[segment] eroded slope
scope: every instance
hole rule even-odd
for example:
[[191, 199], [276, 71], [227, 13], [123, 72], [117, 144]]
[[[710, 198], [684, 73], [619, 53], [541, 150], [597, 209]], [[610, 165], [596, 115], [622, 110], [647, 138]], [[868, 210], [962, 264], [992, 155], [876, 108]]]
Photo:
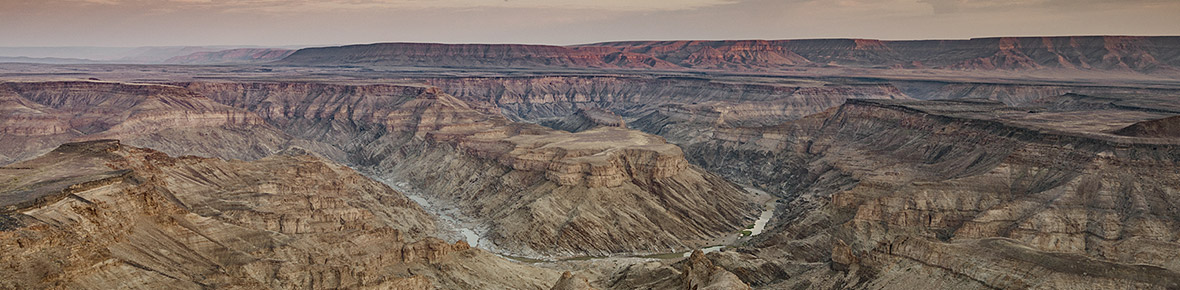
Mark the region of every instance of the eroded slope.
[[[92, 168], [106, 167], [126, 174], [71, 185], [60, 199], [4, 211], [7, 227], [0, 234], [1, 263], [5, 264], [3, 287], [56, 287], [93, 289], [130, 288], [363, 288], [408, 289], [453, 288], [545, 288], [558, 278], [556, 273], [512, 263], [459, 242], [452, 245], [431, 237], [435, 223], [427, 213], [400, 193], [344, 167], [294, 149], [252, 162], [186, 157], [174, 158], [153, 150], [131, 147], [109, 140], [64, 145], [45, 156], [4, 167], [4, 179], [39, 184], [36, 180], [57, 180], [63, 174], [77, 174], [59, 168], [65, 164], [87, 164]], [[28, 186], [5, 184], [0, 193], [5, 196]]]

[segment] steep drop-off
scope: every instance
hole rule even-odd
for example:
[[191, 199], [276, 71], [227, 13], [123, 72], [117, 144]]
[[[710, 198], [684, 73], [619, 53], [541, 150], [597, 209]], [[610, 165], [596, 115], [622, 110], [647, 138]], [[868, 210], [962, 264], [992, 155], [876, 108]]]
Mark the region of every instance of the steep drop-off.
[[617, 113], [625, 119], [641, 116], [663, 105], [683, 105], [698, 104], [716, 107], [727, 112], [725, 123], [775, 124], [809, 115], [841, 104], [849, 98], [872, 98], [907, 99], [906, 95], [890, 84], [833, 84], [804, 80], [783, 84], [762, 84], [738, 83], [686, 78], [610, 77], [505, 77], [501, 78], [449, 78], [427, 79], [423, 81], [471, 104], [485, 104], [502, 112], [509, 118], [531, 120], [572, 115], [580, 108], [598, 108]]
[[339, 152], [344, 161], [392, 180], [406, 180], [435, 198], [454, 203], [464, 214], [489, 227], [487, 234], [495, 249], [518, 255], [550, 257], [672, 252], [705, 245], [711, 239], [735, 232], [753, 218], [755, 205], [749, 201], [750, 195], [717, 176], [685, 162], [682, 150], [659, 137], [621, 128], [601, 128], [572, 134], [535, 125], [510, 122], [501, 116], [486, 114], [435, 88], [379, 85], [369, 86], [275, 83], [191, 83], [183, 85], [225, 104], [255, 112], [275, 126], [292, 135], [332, 147], [318, 149], [325, 152]]
[[[1180, 269], [1174, 261], [1180, 257], [1175, 196], [1180, 190], [1178, 166], [1180, 145], [1164, 139], [1122, 137], [1108, 133], [1107, 128], [1153, 117], [1123, 110], [1104, 115], [1089, 111], [1039, 113], [985, 101], [918, 101], [850, 100], [847, 104], [823, 113], [775, 126], [722, 129], [711, 137], [684, 146], [694, 163], [736, 180], [769, 189], [790, 202], [768, 233], [755, 239], [751, 251], [778, 267], [730, 268], [748, 278], [783, 270], [791, 278], [769, 283], [775, 287], [895, 288], [899, 287], [1020, 288], [1119, 287], [1168, 288], [1180, 287]], [[1105, 125], [1096, 127], [1081, 119]]]
[[44, 154], [63, 142], [109, 138], [120, 139], [128, 144], [151, 147], [175, 155], [187, 155], [192, 154], [225, 158], [256, 159], [282, 148], [285, 138], [283, 133], [266, 124], [264, 120], [253, 113], [223, 105], [185, 89], [174, 86], [77, 81], [73, 82], [40, 82], [34, 83], [12, 82], [0, 83], [0, 139], [0, 165]]
[[[123, 145], [113, 139], [63, 145], [44, 156], [0, 168], [0, 198], [33, 194], [43, 197], [39, 203], [23, 203], [0, 211], [5, 221], [0, 237], [0, 281], [2, 288], [67, 288], [90, 289], [139, 288], [203, 289], [208, 288], [371, 288], [392, 289], [473, 288], [496, 289], [512, 288], [545, 289], [559, 277], [555, 272], [513, 263], [459, 242], [452, 245], [428, 236], [434, 232], [434, 220], [417, 205], [400, 193], [345, 167], [295, 149], [251, 162], [189, 157], [174, 158], [156, 151]], [[65, 187], [42, 188], [45, 183], [64, 179], [78, 180]]]

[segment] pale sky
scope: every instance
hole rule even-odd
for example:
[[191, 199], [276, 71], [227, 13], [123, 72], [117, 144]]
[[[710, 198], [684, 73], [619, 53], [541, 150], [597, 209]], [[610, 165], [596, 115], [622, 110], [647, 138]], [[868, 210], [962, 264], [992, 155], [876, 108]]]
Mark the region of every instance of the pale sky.
[[621, 40], [857, 38], [892, 39], [956, 39], [993, 36], [1088, 35], [1180, 35], [1180, 0], [750, 0], [237, 0], [0, 0], [0, 46], [125, 46], [224, 45], [315, 45], [393, 42], [502, 43], [573, 44]]

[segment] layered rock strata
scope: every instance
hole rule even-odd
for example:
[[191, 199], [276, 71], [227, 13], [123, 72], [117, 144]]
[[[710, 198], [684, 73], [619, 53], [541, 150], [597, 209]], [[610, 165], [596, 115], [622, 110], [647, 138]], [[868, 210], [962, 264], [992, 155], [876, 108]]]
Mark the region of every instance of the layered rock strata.
[[[556, 273], [512, 263], [459, 242], [450, 244], [429, 236], [435, 228], [433, 219], [406, 196], [344, 167], [294, 149], [252, 162], [186, 157], [174, 158], [153, 150], [131, 147], [112, 140], [67, 144], [41, 157], [0, 168], [4, 182], [0, 188], [0, 196], [6, 197], [65, 177], [109, 170], [125, 173], [112, 178], [101, 174], [67, 187], [61, 191], [66, 197], [37, 204], [21, 204], [2, 213], [14, 222], [0, 232], [0, 263], [8, 270], [0, 274], [3, 288], [34, 288], [57, 287], [91, 289], [130, 288], [371, 288], [394, 289], [467, 288], [521, 288], [544, 289], [558, 277]], [[84, 171], [71, 170], [62, 166], [83, 166]]]
[[710, 105], [726, 111], [725, 122], [733, 124], [748, 124], [771, 125], [813, 114], [841, 104], [848, 98], [909, 99], [906, 95], [892, 85], [881, 83], [829, 83], [811, 80], [794, 80], [789, 82], [755, 83], [716, 81], [703, 78], [586, 76], [548, 76], [544, 77], [469, 77], [422, 79], [427, 83], [470, 104], [484, 104], [512, 119], [535, 120], [573, 115], [581, 108], [600, 108], [617, 114], [626, 119], [640, 117], [664, 105]]
[[300, 49], [279, 63], [290, 65], [352, 65], [501, 68], [538, 68], [761, 71], [785, 70], [802, 67], [833, 67], [996, 71], [1033, 70], [1138, 72], [1143, 73], [1174, 73], [1180, 65], [1180, 59], [1172, 52], [1180, 46], [1179, 37], [1072, 36], [1068, 37], [1010, 37], [961, 40], [887, 41], [867, 39], [746, 40], [726, 41], [635, 41], [600, 43], [565, 47], [540, 45], [480, 44], [384, 43]]
[[33, 157], [45, 153], [64, 142], [110, 138], [120, 139], [129, 144], [152, 147], [176, 155], [195, 154], [225, 158], [256, 159], [281, 149], [286, 137], [253, 113], [220, 104], [185, 89], [171, 86], [97, 82], [43, 82], [35, 83], [8, 82], [0, 84], [0, 137], [5, 140], [0, 146], [0, 165]]
[[1156, 138], [1123, 137], [1108, 133], [1110, 128], [1153, 117], [1123, 110], [1103, 115], [1090, 110], [1046, 114], [984, 101], [919, 101], [853, 100], [834, 110], [777, 126], [726, 129], [707, 140], [686, 145], [686, 152], [699, 164], [730, 177], [777, 191], [789, 204], [772, 223], [771, 231], [755, 239], [753, 252], [780, 265], [770, 268], [731, 268], [757, 270], [746, 277], [758, 277], [757, 272], [787, 270], [792, 278], [770, 283], [774, 287], [890, 288], [926, 285], [969, 288], [1048, 288], [1133, 286], [1148, 288], [1176, 288], [1176, 239], [1171, 199], [1178, 190], [1177, 143]]
[[432, 87], [382, 87], [299, 84], [267, 84], [193, 83], [186, 86], [223, 103], [252, 111], [291, 135], [331, 146], [328, 150], [342, 152], [345, 161], [395, 180], [406, 180], [432, 196], [460, 205], [460, 211], [489, 226], [487, 236], [498, 249], [518, 255], [553, 257], [670, 252], [702, 245], [709, 240], [735, 231], [752, 218], [754, 209], [748, 194], [717, 176], [685, 162], [682, 150], [658, 137], [611, 126], [572, 134], [535, 125], [511, 122], [500, 116], [487, 114]]
[[578, 132], [600, 127], [617, 127], [626, 128], [626, 121], [618, 115], [612, 112], [599, 108], [589, 107], [591, 108], [580, 108], [572, 115], [563, 118], [559, 118], [543, 120], [539, 123], [544, 126], [560, 130], [572, 132]]

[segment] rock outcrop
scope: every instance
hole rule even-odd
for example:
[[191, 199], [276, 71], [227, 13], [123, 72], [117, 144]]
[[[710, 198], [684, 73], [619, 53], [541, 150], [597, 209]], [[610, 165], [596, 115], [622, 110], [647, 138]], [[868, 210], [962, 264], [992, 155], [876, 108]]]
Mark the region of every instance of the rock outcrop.
[[[4, 288], [62, 287], [96, 289], [149, 287], [180, 288], [236, 287], [255, 288], [381, 288], [390, 289], [469, 288], [545, 288], [557, 278], [557, 273], [516, 264], [469, 247], [464, 241], [450, 244], [432, 237], [435, 222], [425, 211], [400, 193], [340, 165], [294, 150], [250, 162], [190, 157], [173, 158], [154, 150], [130, 147], [111, 140], [64, 145], [44, 156], [1, 168], [3, 179], [0, 196], [8, 197], [28, 190], [39, 191], [42, 185], [71, 176], [87, 177], [63, 189], [56, 185], [46, 191], [60, 191], [67, 197], [36, 204], [24, 204], [4, 210], [5, 217], [19, 221], [0, 232], [1, 263], [6, 270], [0, 276]], [[105, 169], [122, 174], [87, 175]], [[476, 282], [471, 276], [487, 276]]]
[[882, 83], [831, 83], [815, 82], [781, 83], [749, 83], [718, 81], [698, 78], [671, 78], [597, 76], [575, 77], [554, 77], [494, 77], [435, 78], [422, 80], [470, 104], [484, 104], [512, 119], [535, 120], [573, 115], [581, 108], [600, 108], [617, 114], [626, 119], [641, 117], [663, 105], [696, 105], [716, 107], [726, 112], [725, 121], [730, 124], [753, 124], [770, 125], [800, 118], [842, 104], [846, 99], [861, 98], [910, 99], [893, 85]]
[[113, 138], [138, 146], [148, 146], [176, 155], [199, 155], [226, 158], [257, 159], [281, 149], [286, 139], [283, 133], [266, 124], [264, 120], [253, 113], [223, 105], [185, 89], [172, 86], [98, 82], [9, 82], [0, 84], [0, 137], [5, 140], [0, 146], [0, 165], [40, 155], [65, 142]]
[[750, 195], [717, 176], [685, 162], [682, 150], [656, 136], [611, 126], [572, 134], [535, 125], [510, 122], [502, 116], [488, 114], [432, 87], [356, 86], [305, 84], [270, 84], [192, 83], [185, 86], [231, 106], [251, 110], [291, 135], [325, 145], [343, 153], [344, 161], [393, 180], [405, 180], [434, 197], [456, 204], [463, 213], [489, 226], [487, 236], [497, 249], [519, 256], [550, 257], [598, 256], [626, 253], [663, 253], [700, 246], [712, 239], [736, 231], [752, 218], [756, 206], [748, 200]]
[[676, 263], [669, 265], [653, 262], [629, 266], [613, 276], [610, 287], [614, 289], [712, 289], [716, 290], [727, 289], [752, 289], [734, 274], [712, 263], [700, 249], [692, 252], [691, 256]]
[[597, 290], [597, 288], [592, 287], [589, 282], [587, 278], [580, 276], [576, 276], [570, 272], [566, 270], [551, 290]]
[[1176, 238], [1170, 234], [1177, 231], [1171, 200], [1180, 187], [1176, 170], [1178, 144], [1164, 139], [1123, 137], [1108, 133], [1112, 127], [1154, 117], [1139, 111], [1086, 111], [1036, 112], [981, 100], [934, 101], [851, 100], [839, 108], [777, 126], [722, 129], [709, 140], [687, 144], [685, 150], [694, 162], [731, 178], [774, 190], [790, 204], [772, 223], [776, 226], [753, 242], [758, 254], [779, 264], [813, 267], [772, 286], [781, 287], [889, 288], [919, 286], [982, 288], [1065, 288], [1086, 285], [1133, 285], [1150, 288], [1176, 288]]
[[1125, 136], [1155, 138], [1180, 138], [1180, 115], [1166, 118], [1139, 122], [1113, 132], [1115, 134]]
[[599, 108], [591, 107], [589, 108], [580, 108], [572, 115], [562, 118], [542, 120], [540, 124], [544, 126], [556, 129], [575, 133], [599, 127], [614, 127], [627, 128], [625, 120], [621, 117], [612, 112]]

